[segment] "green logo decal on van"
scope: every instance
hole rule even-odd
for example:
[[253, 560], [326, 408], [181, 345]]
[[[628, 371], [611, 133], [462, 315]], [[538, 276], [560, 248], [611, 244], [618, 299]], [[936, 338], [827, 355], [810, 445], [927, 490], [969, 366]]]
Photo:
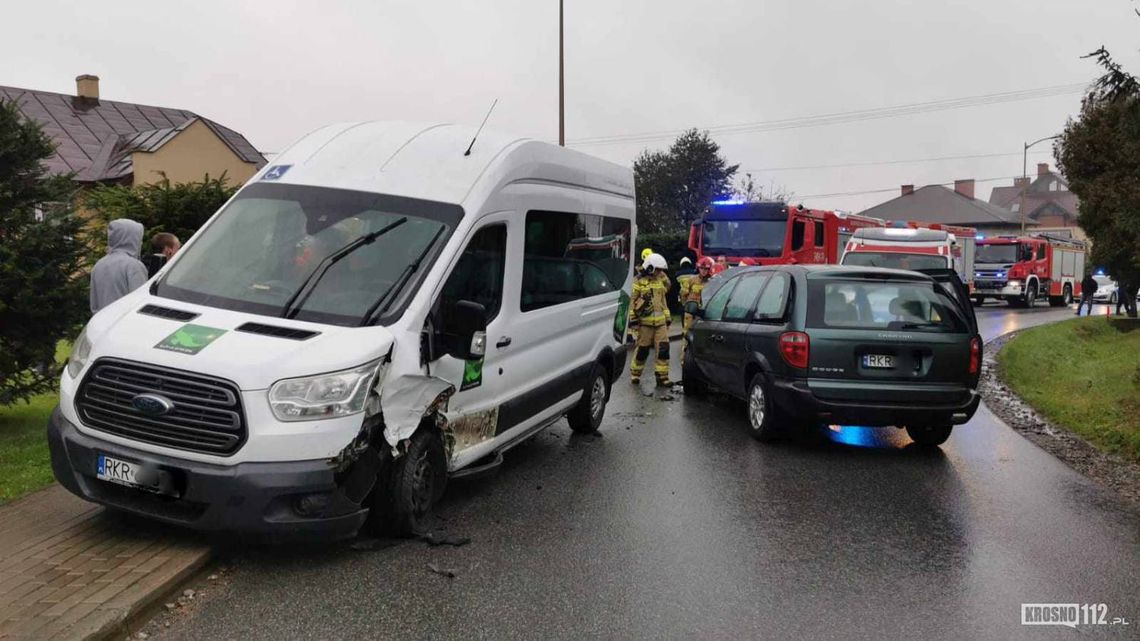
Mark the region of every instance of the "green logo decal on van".
[[465, 361], [464, 373], [460, 389], [462, 391], [474, 388], [480, 386], [482, 381], [482, 372], [484, 360], [485, 359], [481, 358], [476, 360], [471, 360]]
[[631, 299], [629, 295], [624, 290], [620, 290], [619, 306], [614, 319], [613, 334], [615, 341], [619, 343], [623, 343], [628, 321], [628, 315]]
[[191, 355], [196, 354], [224, 334], [226, 330], [191, 324], [186, 324], [157, 344], [155, 348]]

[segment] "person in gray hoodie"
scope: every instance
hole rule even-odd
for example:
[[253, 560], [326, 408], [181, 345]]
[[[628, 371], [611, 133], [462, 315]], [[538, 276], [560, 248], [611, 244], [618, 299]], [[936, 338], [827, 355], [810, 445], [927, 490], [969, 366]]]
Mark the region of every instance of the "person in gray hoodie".
[[142, 224], [130, 219], [117, 219], [110, 222], [108, 229], [108, 254], [100, 259], [93, 268], [90, 279], [90, 310], [94, 314], [147, 282], [147, 271], [145, 265], [138, 259], [144, 231]]

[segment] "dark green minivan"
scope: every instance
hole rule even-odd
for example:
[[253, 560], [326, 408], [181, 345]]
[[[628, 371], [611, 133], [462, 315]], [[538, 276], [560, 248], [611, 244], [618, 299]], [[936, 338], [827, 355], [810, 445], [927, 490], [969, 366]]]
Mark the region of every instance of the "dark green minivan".
[[967, 290], [952, 269], [919, 272], [865, 267], [782, 265], [728, 270], [704, 289], [701, 308], [689, 307], [697, 317], [686, 337], [689, 343], [682, 369], [685, 395], [697, 396], [712, 388], [746, 400], [751, 430], [756, 439], [768, 440], [797, 426], [828, 424], [901, 427], [920, 445], [940, 445], [949, 437], [953, 426], [967, 422], [979, 406], [978, 383], [981, 366], [981, 341]]

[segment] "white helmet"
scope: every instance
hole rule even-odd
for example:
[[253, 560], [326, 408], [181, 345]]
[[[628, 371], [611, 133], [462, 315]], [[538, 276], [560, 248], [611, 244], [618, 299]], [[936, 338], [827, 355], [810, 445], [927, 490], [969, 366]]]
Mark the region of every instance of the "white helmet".
[[664, 257], [657, 253], [653, 253], [645, 258], [642, 269], [647, 273], [652, 273], [657, 270], [661, 270], [663, 271], [667, 269], [667, 263]]

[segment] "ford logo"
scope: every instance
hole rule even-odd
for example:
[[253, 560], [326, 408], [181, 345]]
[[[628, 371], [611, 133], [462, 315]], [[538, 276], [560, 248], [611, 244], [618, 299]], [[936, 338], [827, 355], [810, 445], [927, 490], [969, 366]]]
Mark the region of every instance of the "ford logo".
[[174, 403], [161, 395], [145, 393], [134, 396], [131, 400], [132, 406], [141, 413], [151, 416], [159, 416], [164, 415], [170, 412], [174, 409]]

